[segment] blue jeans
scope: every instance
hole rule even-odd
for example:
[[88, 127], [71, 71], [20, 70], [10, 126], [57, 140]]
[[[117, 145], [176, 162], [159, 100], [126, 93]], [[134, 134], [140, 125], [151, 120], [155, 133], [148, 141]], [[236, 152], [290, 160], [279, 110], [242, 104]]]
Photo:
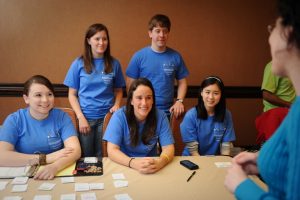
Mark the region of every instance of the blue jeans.
[[102, 134], [103, 118], [99, 119], [95, 119], [97, 120], [92, 119], [88, 120], [91, 130], [89, 133], [84, 135], [84, 134], [79, 133], [79, 139], [81, 147], [82, 153], [82, 157], [96, 157], [101, 158], [102, 156]]

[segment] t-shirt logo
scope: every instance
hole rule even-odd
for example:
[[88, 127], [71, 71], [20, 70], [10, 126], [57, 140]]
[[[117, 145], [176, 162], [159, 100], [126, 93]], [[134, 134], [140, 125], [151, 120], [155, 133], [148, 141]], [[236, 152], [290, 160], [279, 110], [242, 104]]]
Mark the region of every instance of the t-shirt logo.
[[163, 65], [163, 69], [166, 75], [168, 76], [172, 76], [175, 70], [175, 64], [171, 63], [164, 63]]
[[105, 74], [104, 72], [102, 75], [102, 79], [105, 84], [107, 85], [111, 85], [113, 81], [113, 73]]

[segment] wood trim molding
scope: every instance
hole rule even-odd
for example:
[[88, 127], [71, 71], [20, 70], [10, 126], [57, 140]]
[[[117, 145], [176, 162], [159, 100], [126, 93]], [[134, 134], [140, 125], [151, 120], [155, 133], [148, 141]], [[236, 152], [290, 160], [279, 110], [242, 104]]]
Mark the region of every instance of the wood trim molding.
[[[226, 98], [262, 98], [261, 87], [259, 86], [225, 86], [225, 90]], [[23, 87], [24, 84], [15, 83], [9, 84], [4, 83], [0, 83], [0, 97], [22, 97]], [[68, 95], [68, 87], [62, 84], [53, 84], [55, 92], [55, 96], [58, 97], [67, 97]], [[187, 93], [186, 98], [197, 98], [199, 93], [199, 86], [188, 86], [188, 90]], [[126, 91], [127, 90], [123, 89], [123, 97], [126, 97]], [[176, 97], [177, 96], [176, 91], [177, 91], [177, 87], [175, 85], [175, 92], [174, 96]]]

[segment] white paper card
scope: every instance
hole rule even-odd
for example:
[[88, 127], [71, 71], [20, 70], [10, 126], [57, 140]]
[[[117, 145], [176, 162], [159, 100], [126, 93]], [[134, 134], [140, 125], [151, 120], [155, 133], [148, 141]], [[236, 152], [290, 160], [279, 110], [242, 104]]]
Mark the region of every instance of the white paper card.
[[128, 185], [128, 181], [116, 180], [118, 181], [114, 181], [114, 185], [116, 188], [127, 187]]
[[33, 200], [51, 200], [52, 198], [52, 196], [50, 195], [35, 195]]
[[7, 184], [9, 183], [5, 181], [1, 181], [0, 184], [0, 191], [5, 189]]
[[89, 184], [87, 183], [75, 183], [75, 191], [89, 191], [90, 189]]
[[98, 162], [98, 158], [96, 157], [85, 157], [84, 159], [84, 163], [97, 163]]
[[52, 190], [55, 186], [55, 184], [53, 183], [43, 183], [39, 186], [38, 190], [43, 190], [48, 191]]
[[63, 194], [62, 196], [61, 194], [60, 200], [76, 200], [76, 194]]
[[94, 193], [85, 193], [81, 194], [81, 200], [97, 200], [96, 194]]
[[28, 185], [26, 184], [24, 185], [14, 185], [12, 189], [12, 192], [23, 192], [27, 191]]
[[24, 166], [20, 167], [0, 167], [0, 177], [3, 178], [8, 178], [21, 177], [26, 176], [29, 171], [31, 170], [32, 166]]
[[123, 173], [114, 173], [116, 174], [112, 174], [112, 178], [116, 180], [125, 179], [125, 177]]
[[115, 195], [115, 199], [118, 200], [132, 200], [132, 199], [129, 195], [125, 193], [126, 194], [119, 194]]
[[104, 183], [89, 183], [90, 190], [103, 190], [104, 188]]
[[26, 184], [29, 178], [27, 177], [15, 177], [11, 183], [11, 184], [18, 185], [22, 184]]
[[226, 168], [231, 167], [232, 163], [231, 165], [231, 162], [215, 162], [215, 165], [219, 168]]
[[7, 196], [2, 199], [4, 200], [20, 200], [24, 199], [20, 196]]
[[73, 177], [62, 177], [61, 179], [61, 183], [65, 184], [68, 183], [74, 183], [75, 182], [75, 178]]

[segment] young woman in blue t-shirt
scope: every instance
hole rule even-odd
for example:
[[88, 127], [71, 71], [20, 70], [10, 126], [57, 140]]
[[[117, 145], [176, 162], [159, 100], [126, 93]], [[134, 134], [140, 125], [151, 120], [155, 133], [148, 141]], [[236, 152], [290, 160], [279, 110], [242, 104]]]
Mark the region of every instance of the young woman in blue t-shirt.
[[[180, 126], [183, 141], [186, 145], [183, 152], [183, 156], [212, 155], [220, 154], [220, 145], [224, 145], [225, 142], [229, 150], [230, 146], [232, 146], [231, 142], [235, 140], [235, 134], [231, 115], [230, 111], [226, 109], [226, 106], [223, 81], [218, 77], [214, 76], [210, 76], [205, 79], [201, 84], [200, 89], [200, 93], [198, 99], [198, 104], [187, 112]], [[227, 154], [229, 154], [228, 150]]]
[[[104, 136], [104, 140], [108, 141], [107, 148], [109, 158], [114, 161], [121, 164], [135, 169], [142, 173], [154, 173], [162, 168], [172, 160], [174, 156], [174, 141], [167, 116], [163, 111], [156, 109], [155, 104], [155, 97], [154, 90], [150, 81], [145, 78], [139, 78], [134, 80], [129, 89], [126, 107], [124, 107], [114, 113], [109, 123]], [[159, 142], [162, 148], [162, 152], [159, 154], [157, 146]], [[160, 156], [156, 158], [152, 157]]]
[[68, 114], [58, 109], [53, 108], [54, 106], [54, 92], [52, 84], [46, 77], [39, 75], [35, 75], [28, 80], [24, 85], [23, 97], [28, 107], [17, 111], [8, 116], [0, 130], [0, 166], [21, 166], [41, 164], [46, 166], [42, 170], [38, 171], [34, 178], [37, 179], [53, 179], [57, 172], [74, 162], [79, 158], [81, 153], [80, 146], [74, 126]]
[[70, 68], [63, 83], [69, 87], [69, 101], [79, 121], [79, 138], [82, 150], [83, 157], [95, 156], [100, 157], [102, 156], [102, 131], [103, 119], [108, 112], [114, 112], [120, 108], [123, 93], [122, 88], [125, 87], [125, 83], [121, 68], [119, 61], [112, 57], [110, 53], [110, 43], [108, 29], [102, 24], [92, 24], [87, 31], [84, 40], [84, 52], [82, 56], [75, 59]]

